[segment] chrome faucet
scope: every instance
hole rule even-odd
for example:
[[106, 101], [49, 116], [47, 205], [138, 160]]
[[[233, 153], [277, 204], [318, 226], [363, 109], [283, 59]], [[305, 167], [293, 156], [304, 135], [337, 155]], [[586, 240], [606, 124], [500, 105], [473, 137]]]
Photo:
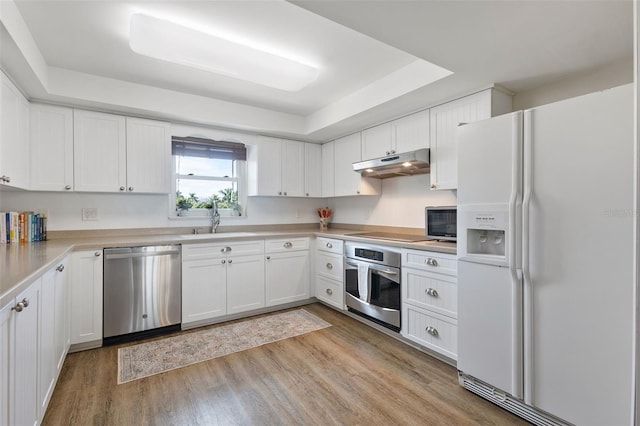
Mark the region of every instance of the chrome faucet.
[[212, 199], [212, 204], [210, 220], [211, 218], [211, 233], [215, 233], [220, 223], [220, 215], [218, 210], [217, 203], [215, 199]]

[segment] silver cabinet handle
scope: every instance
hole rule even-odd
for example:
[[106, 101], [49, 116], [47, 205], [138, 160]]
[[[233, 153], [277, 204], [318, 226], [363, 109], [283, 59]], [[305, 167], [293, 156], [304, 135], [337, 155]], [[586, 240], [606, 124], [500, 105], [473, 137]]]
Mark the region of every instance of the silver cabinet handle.
[[333, 265], [331, 263], [327, 263], [326, 266], [326, 268], [330, 270], [333, 269]]
[[63, 266], [65, 265], [61, 264], [56, 268], [56, 271], [61, 272], [63, 271], [65, 267]]
[[131, 186], [129, 186], [128, 190], [131, 191], [133, 191], [135, 189]]
[[23, 298], [22, 302], [24, 307], [28, 307], [30, 303], [28, 299], [27, 298]]
[[432, 288], [429, 288], [425, 290], [425, 293], [430, 296], [434, 297], [438, 297], [439, 296], [438, 291]]
[[332, 244], [328, 242], [326, 244], [327, 249], [328, 248], [333, 248]]
[[287, 196], [287, 192], [284, 192], [284, 195]]
[[98, 257], [101, 256], [101, 252], [100, 251], [96, 251], [94, 254], [94, 256]]
[[226, 253], [232, 251], [232, 248], [227, 246], [228, 247], [225, 247], [220, 250], [222, 253]]
[[309, 195], [309, 193], [306, 193], [307, 198]]
[[332, 289], [328, 288], [327, 287], [326, 292], [328, 295], [332, 295], [333, 293]]
[[124, 186], [120, 186], [119, 190], [121, 191], [125, 191], [125, 187]]
[[439, 335], [438, 330], [435, 328], [431, 326], [429, 326], [425, 328], [426, 332], [435, 337], [438, 337]]
[[438, 264], [437, 260], [432, 258], [428, 258], [425, 262], [427, 263], [425, 264], [436, 267], [438, 266]]
[[227, 261], [223, 259], [222, 261], [221, 259], [221, 264], [225, 264], [226, 262]]
[[285, 242], [283, 245], [284, 248], [290, 248], [294, 245], [290, 242]]
[[232, 259], [229, 259], [228, 262], [230, 265], [232, 263]]
[[437, 185], [435, 184], [431, 184], [430, 187], [432, 189], [436, 189]]
[[282, 195], [282, 194], [281, 190], [279, 193], [278, 191], [278, 195]]
[[266, 256], [266, 260], [270, 260], [272, 258], [270, 256]]
[[24, 310], [25, 306], [23, 302], [18, 302], [15, 306], [10, 309], [13, 310], [17, 312], [21, 312]]
[[232, 248], [227, 246], [225, 249], [226, 249], [226, 252], [231, 252], [232, 250]]
[[356, 190], [356, 194], [360, 194], [360, 190]]
[[64, 189], [67, 190], [71, 190], [71, 185], [66, 185]]
[[1, 178], [0, 176], [0, 180], [4, 182], [9, 183], [10, 181], [10, 177], [5, 175], [4, 174]]

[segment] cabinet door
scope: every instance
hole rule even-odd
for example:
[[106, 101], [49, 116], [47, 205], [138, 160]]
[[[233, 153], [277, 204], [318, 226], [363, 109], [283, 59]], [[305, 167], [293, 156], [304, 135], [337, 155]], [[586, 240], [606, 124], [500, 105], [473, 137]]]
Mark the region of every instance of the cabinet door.
[[9, 424], [16, 425], [35, 425], [38, 421], [38, 371], [39, 345], [38, 336], [41, 289], [41, 279], [38, 279], [16, 298], [17, 301], [28, 300], [28, 305], [20, 312], [14, 312], [15, 332], [11, 342], [14, 346], [14, 359], [10, 384], [12, 388], [12, 410], [10, 411], [12, 419]]
[[0, 425], [10, 425], [11, 389], [11, 381], [14, 379], [11, 377], [14, 347], [13, 340], [13, 311], [10, 309], [14, 306], [14, 301], [0, 308]]
[[264, 255], [255, 255], [251, 256], [236, 256], [227, 258], [227, 313], [232, 314], [251, 310], [261, 308], [265, 306], [265, 292]]
[[482, 92], [472, 95], [435, 107], [430, 109], [430, 124], [431, 164], [430, 183], [431, 189], [457, 189], [457, 152], [456, 129], [460, 125], [491, 117], [491, 89]]
[[54, 279], [55, 294], [54, 299], [55, 322], [54, 329], [54, 349], [55, 370], [59, 373], [61, 369], [70, 344], [69, 302], [68, 279], [67, 271], [71, 259], [67, 257], [56, 267]]
[[296, 252], [276, 253], [270, 254], [266, 256], [265, 270], [266, 306], [273, 306], [305, 299], [309, 298], [309, 251], [294, 251]]
[[80, 110], [74, 110], [74, 187], [76, 191], [103, 192], [126, 192], [126, 132], [125, 117], [111, 114]]
[[38, 369], [39, 374], [38, 385], [38, 395], [39, 413], [44, 414], [48, 402], [55, 385], [56, 372], [55, 347], [55, 279], [56, 269], [51, 269], [42, 276], [42, 287], [39, 320], [39, 346]]
[[394, 150], [398, 153], [410, 152], [415, 150], [429, 148], [430, 146], [429, 137], [429, 110], [425, 110], [420, 112], [401, 118], [392, 122], [395, 145]]
[[334, 184], [335, 180], [335, 164], [334, 154], [335, 142], [331, 141], [322, 145], [321, 150], [322, 163], [321, 168], [322, 168], [321, 175], [321, 182], [322, 197], [333, 197], [335, 194]]
[[282, 178], [281, 161], [282, 157], [281, 150], [281, 140], [275, 138], [265, 137], [260, 137], [258, 141], [258, 145], [250, 147], [248, 154], [248, 167], [249, 171], [248, 194], [251, 196], [275, 196], [282, 195]]
[[70, 279], [71, 303], [70, 309], [71, 317], [71, 330], [70, 343], [75, 344], [98, 341], [102, 340], [103, 290], [103, 262], [101, 249], [93, 251], [79, 251], [72, 254]]
[[323, 176], [322, 169], [322, 145], [311, 143], [304, 143], [304, 152], [305, 158], [304, 171], [305, 197], [322, 197], [322, 180]]
[[282, 179], [281, 177], [282, 187], [282, 195], [287, 196], [301, 197], [304, 196], [304, 170], [305, 162], [304, 143], [295, 141], [282, 140], [281, 157]]
[[392, 146], [392, 123], [385, 123], [362, 131], [362, 148], [361, 159], [366, 160], [382, 157], [396, 152]]
[[169, 123], [128, 117], [126, 121], [127, 130], [126, 137], [126, 161], [127, 191], [141, 193], [168, 193], [170, 186], [171, 139]]
[[73, 109], [41, 104], [31, 104], [30, 108], [31, 182], [31, 189], [45, 191], [73, 191]]
[[343, 283], [320, 275], [316, 275], [315, 295], [318, 299], [339, 309], [344, 310], [344, 287]]
[[335, 140], [335, 190], [334, 195], [339, 196], [358, 195], [360, 191], [360, 182], [361, 178], [360, 174], [353, 171], [352, 163], [361, 161], [361, 150], [360, 133], [357, 133]]
[[0, 128], [0, 175], [4, 179], [0, 179], [0, 184], [5, 184], [12, 187], [28, 189], [30, 176], [29, 167], [30, 163], [29, 158], [29, 103], [20, 92], [4, 74], [0, 71], [0, 120], [2, 124]]
[[226, 258], [221, 258], [183, 262], [182, 267], [182, 324], [213, 318], [226, 314]]

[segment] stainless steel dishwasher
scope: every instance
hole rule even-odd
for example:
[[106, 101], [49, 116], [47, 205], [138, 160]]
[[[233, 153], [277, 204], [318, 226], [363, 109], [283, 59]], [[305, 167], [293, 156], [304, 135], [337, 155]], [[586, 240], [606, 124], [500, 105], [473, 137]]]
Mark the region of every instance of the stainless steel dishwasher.
[[105, 343], [131, 339], [137, 336], [152, 334], [147, 331], [154, 330], [158, 332], [178, 329], [181, 321], [181, 245], [164, 245], [160, 246], [114, 248], [104, 249], [104, 262], [103, 335]]

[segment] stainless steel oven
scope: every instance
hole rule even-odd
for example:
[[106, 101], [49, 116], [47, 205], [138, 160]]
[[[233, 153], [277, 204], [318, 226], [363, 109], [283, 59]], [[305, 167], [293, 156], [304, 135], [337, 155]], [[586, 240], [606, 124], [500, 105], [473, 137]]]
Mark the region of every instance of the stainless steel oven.
[[391, 248], [348, 241], [345, 245], [345, 299], [348, 310], [395, 331], [399, 331], [401, 326], [400, 293], [400, 269], [401, 253]]

